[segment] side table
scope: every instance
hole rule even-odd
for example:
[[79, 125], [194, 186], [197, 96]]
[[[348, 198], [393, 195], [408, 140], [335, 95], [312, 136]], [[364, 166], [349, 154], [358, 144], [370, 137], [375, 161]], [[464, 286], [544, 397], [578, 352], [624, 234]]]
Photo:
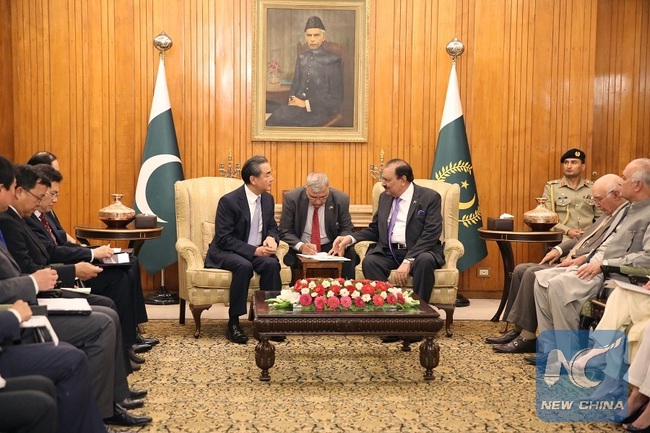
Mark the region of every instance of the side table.
[[491, 230], [480, 228], [478, 230], [480, 239], [496, 241], [499, 248], [503, 264], [504, 276], [504, 282], [501, 300], [496, 314], [492, 317], [491, 321], [498, 322], [508, 299], [512, 275], [515, 266], [511, 242], [538, 243], [558, 243], [562, 241], [563, 233], [556, 231], [503, 231]]
[[342, 275], [342, 261], [321, 261], [297, 255], [300, 265], [300, 271], [301, 273], [300, 278], [316, 277], [331, 278], [340, 278]]

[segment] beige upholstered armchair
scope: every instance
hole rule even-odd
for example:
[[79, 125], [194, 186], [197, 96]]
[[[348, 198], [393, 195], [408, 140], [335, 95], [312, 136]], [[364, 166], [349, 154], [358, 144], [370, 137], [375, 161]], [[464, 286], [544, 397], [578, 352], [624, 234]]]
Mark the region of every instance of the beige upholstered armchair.
[[[196, 325], [194, 336], [199, 338], [201, 327], [201, 313], [215, 303], [229, 303], [231, 272], [223, 270], [203, 268], [208, 247], [215, 234], [214, 222], [218, 201], [225, 194], [243, 185], [243, 180], [220, 177], [205, 177], [176, 182], [175, 187], [176, 217], [177, 237], [176, 248], [178, 255], [180, 308], [179, 324], [185, 324], [185, 305], [188, 300]], [[291, 277], [291, 271], [282, 261], [288, 250], [288, 244], [280, 241], [277, 254], [281, 264], [281, 280], [284, 287], [289, 284]], [[254, 290], [259, 290], [259, 275], [255, 273], [251, 281], [249, 292], [249, 299]]]
[[[458, 220], [460, 191], [458, 185], [427, 179], [415, 179], [414, 183], [420, 186], [430, 188], [438, 192], [441, 196], [441, 210], [443, 218], [443, 227], [440, 240], [444, 243], [444, 254], [446, 262], [443, 268], [434, 270], [435, 282], [429, 303], [445, 311], [446, 315], [446, 333], [448, 337], [452, 336], [451, 327], [455, 306], [459, 277], [459, 272], [457, 268], [457, 261], [464, 255], [464, 247], [458, 239]], [[363, 279], [362, 262], [371, 243], [365, 241], [355, 244], [355, 249], [360, 259], [360, 263], [356, 268], [356, 279]], [[380, 194], [385, 190], [379, 182], [374, 185], [372, 193], [373, 213], [377, 210]], [[389, 282], [394, 283], [394, 270], [389, 277]], [[412, 280], [410, 276], [406, 287], [412, 287]]]

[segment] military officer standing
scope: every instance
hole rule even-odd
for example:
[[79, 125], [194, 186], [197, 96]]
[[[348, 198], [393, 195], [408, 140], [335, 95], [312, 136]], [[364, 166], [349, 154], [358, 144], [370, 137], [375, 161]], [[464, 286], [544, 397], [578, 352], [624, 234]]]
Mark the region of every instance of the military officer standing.
[[601, 214], [595, 206], [592, 197], [592, 182], [581, 177], [585, 167], [586, 154], [579, 149], [573, 148], [562, 155], [560, 161], [563, 165], [564, 177], [560, 179], [552, 180], [546, 183], [544, 193], [547, 200], [546, 204], [549, 209], [558, 214], [560, 222], [553, 228], [561, 231], [568, 237], [573, 239], [581, 235], [595, 220]]

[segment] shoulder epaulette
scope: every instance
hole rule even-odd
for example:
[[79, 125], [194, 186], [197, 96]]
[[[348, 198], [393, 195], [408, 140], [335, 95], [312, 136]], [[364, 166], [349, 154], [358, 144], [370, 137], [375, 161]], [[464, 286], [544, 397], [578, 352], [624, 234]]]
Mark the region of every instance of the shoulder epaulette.
[[558, 184], [560, 181], [560, 179], [555, 179], [557, 180], [552, 180], [547, 182], [547, 184], [551, 185], [556, 184]]

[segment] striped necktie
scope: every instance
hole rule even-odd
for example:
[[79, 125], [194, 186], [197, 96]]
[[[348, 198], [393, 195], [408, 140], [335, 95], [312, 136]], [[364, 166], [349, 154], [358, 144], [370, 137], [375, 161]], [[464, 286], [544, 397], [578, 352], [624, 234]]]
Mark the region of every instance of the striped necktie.
[[54, 243], [55, 245], [57, 242], [50, 224], [46, 217], [44, 213], [39, 214], [39, 218], [43, 225], [44, 225], [49, 236]]

